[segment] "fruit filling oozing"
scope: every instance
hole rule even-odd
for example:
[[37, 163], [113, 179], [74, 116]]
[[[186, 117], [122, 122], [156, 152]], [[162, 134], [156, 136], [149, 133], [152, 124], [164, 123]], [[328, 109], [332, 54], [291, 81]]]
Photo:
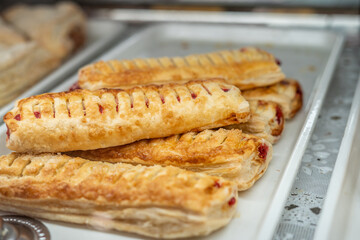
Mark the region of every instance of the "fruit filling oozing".
[[283, 120], [283, 114], [281, 109], [277, 104], [276, 109], [276, 119], [278, 124], [280, 125]]
[[229, 207], [230, 206], [234, 205], [236, 203], [236, 199], [237, 198], [233, 197], [229, 200], [228, 205], [229, 203]]
[[267, 156], [268, 150], [269, 148], [266, 144], [262, 143], [258, 148], [258, 152], [259, 152], [258, 156], [261, 158], [265, 159]]

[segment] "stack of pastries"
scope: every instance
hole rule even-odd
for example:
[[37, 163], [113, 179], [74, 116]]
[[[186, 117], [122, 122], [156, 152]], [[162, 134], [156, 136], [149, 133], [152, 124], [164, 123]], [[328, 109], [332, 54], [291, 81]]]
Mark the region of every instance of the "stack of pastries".
[[86, 66], [80, 70], [77, 85], [67, 92], [42, 94], [18, 101], [14, 109], [3, 117], [7, 127], [7, 147], [16, 152], [0, 157], [0, 209], [47, 219], [91, 225], [97, 227], [132, 232], [156, 238], [179, 238], [206, 235], [226, 225], [234, 215], [237, 203], [237, 192], [250, 188], [265, 172], [272, 157], [272, 144], [278, 140], [282, 132], [285, 120], [293, 117], [302, 106], [302, 93], [298, 81], [286, 79], [277, 61], [270, 53], [250, 47], [244, 49], [170, 58], [102, 61]]
[[63, 2], [52, 6], [45, 6], [40, 5], [36, 6], [16, 5], [2, 12], [3, 21], [0, 16], [0, 106], [5, 104], [11, 101], [47, 74], [60, 65], [63, 60], [84, 45], [86, 36], [86, 21], [85, 14], [76, 4], [68, 2]]

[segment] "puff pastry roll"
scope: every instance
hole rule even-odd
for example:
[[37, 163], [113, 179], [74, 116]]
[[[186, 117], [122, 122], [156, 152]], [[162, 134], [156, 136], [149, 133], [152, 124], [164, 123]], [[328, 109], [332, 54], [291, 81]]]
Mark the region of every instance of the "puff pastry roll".
[[158, 138], [191, 131], [199, 131], [247, 121], [250, 117], [249, 104], [242, 96], [239, 89], [220, 80], [213, 80], [209, 81], [191, 81], [185, 84], [171, 84], [147, 86], [124, 90], [118, 89], [104, 89], [95, 91], [83, 90], [77, 90], [70, 92], [52, 93], [35, 96], [18, 101], [14, 109], [7, 113], [4, 117], [4, 121], [8, 127], [7, 147], [13, 150], [21, 152], [61, 152], [77, 150], [86, 150], [102, 148], [127, 144], [141, 139]]
[[7, 9], [3, 14], [4, 19], [45, 48], [58, 58], [62, 59], [77, 49], [85, 43], [86, 29], [86, 20], [85, 15], [81, 9], [76, 4], [69, 2], [63, 2], [55, 5], [56, 6], [44, 5], [30, 6], [22, 4]]
[[26, 41], [25, 37], [10, 26], [3, 22], [1, 18], [0, 19], [0, 48], [10, 46], [15, 45], [19, 43], [23, 43]]
[[72, 156], [76, 156], [96, 161], [102, 161], [115, 163], [120, 162], [134, 164], [172, 166], [179, 167], [190, 171], [201, 172], [211, 175], [222, 177], [228, 180], [234, 181], [238, 186], [238, 190], [245, 190], [251, 187], [265, 172], [272, 157], [272, 145], [264, 139], [250, 135], [244, 134], [238, 129], [228, 130], [222, 128], [217, 130], [205, 130], [199, 133], [191, 132], [166, 138], [153, 139], [140, 141], [127, 145], [101, 149], [85, 151], [78, 151], [67, 153]]
[[59, 65], [60, 61], [52, 56], [48, 51], [34, 42], [25, 42], [2, 48], [0, 47], [0, 106], [5, 104], [13, 100], [25, 90], [27, 89]]
[[280, 82], [276, 84], [266, 87], [258, 88], [247, 90], [242, 92], [243, 96], [248, 100], [258, 100], [271, 101], [276, 103], [280, 105], [282, 109], [285, 119], [290, 119], [294, 117], [297, 112], [301, 109], [303, 102], [303, 95], [302, 90], [300, 84], [296, 80], [292, 79], [285, 79]]
[[277, 142], [280, 137], [284, 127], [285, 122], [283, 114], [280, 105], [273, 102], [269, 102], [260, 100], [249, 100], [250, 107], [251, 117], [248, 122], [243, 123], [224, 127], [230, 129], [237, 128], [235, 129], [240, 129], [245, 133], [252, 134], [259, 137], [263, 138], [273, 144]]
[[103, 88], [122, 88], [131, 87], [135, 85], [144, 85], [152, 83], [177, 82], [186, 80], [199, 79], [214, 78], [218, 77], [226, 79], [228, 83], [236, 86], [241, 89], [246, 89], [273, 84], [282, 80], [284, 76], [276, 60], [271, 54], [256, 48], [248, 47], [237, 50], [231, 50], [202, 54], [192, 55], [185, 57], [178, 57], [170, 58], [166, 57], [154, 59], [155, 58], [143, 59], [102, 61], [86, 66], [79, 70], [79, 86], [84, 89], [93, 90]]
[[36, 155], [12, 153], [12, 154], [0, 157], [0, 210], [9, 211], [47, 219], [88, 225], [99, 228], [120, 230], [158, 238], [175, 238], [205, 235], [227, 224], [231, 219], [236, 209], [237, 199], [237, 189], [235, 184], [218, 177], [183, 170], [179, 168], [155, 166], [148, 167], [140, 165], [136, 166], [121, 163], [115, 164], [100, 162], [95, 162], [79, 158], [72, 158], [68, 156], [47, 154]]

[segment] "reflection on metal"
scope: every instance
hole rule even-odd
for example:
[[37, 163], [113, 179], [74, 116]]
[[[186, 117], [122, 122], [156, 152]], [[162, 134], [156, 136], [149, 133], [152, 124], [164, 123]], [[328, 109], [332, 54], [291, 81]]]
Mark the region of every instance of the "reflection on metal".
[[195, 11], [173, 10], [151, 10], [129, 9], [100, 9], [90, 12], [93, 17], [108, 18], [115, 20], [140, 23], [149, 22], [189, 22], [227, 24], [241, 24], [262, 25], [278, 27], [290, 27], [325, 28], [359, 28], [360, 22], [357, 16], [341, 15], [307, 14], [293, 14], [275, 13], [253, 12], [248, 13], [242, 12], [217, 12]]
[[35, 219], [29, 217], [16, 215], [5, 215], [0, 217], [0, 239], [3, 240], [50, 240], [50, 234], [46, 226], [39, 221]]

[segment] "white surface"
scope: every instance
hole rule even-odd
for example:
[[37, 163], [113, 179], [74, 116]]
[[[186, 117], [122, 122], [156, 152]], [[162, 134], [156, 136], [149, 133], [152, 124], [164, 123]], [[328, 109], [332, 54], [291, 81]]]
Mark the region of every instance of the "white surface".
[[[41, 80], [36, 84], [29, 89], [18, 97], [17, 99], [21, 99], [38, 94], [43, 93], [50, 90], [62, 82], [72, 74], [80, 67], [99, 54], [106, 49], [111, 42], [124, 31], [125, 25], [114, 21], [94, 20], [89, 19], [88, 23], [87, 34], [87, 40], [85, 46], [81, 49], [73, 56], [72, 56], [63, 63], [55, 70]], [[3, 116], [13, 107], [16, 100], [15, 100], [0, 108], [0, 112], [1, 122]]]
[[341, 145], [327, 193], [326, 199], [322, 211], [314, 239], [318, 240], [339, 239], [359, 239], [360, 235], [360, 160], [359, 162], [360, 151], [360, 78], [359, 78], [348, 120], [348, 122]]
[[[304, 151], [315, 123], [340, 51], [343, 40], [342, 36], [327, 31], [319, 31], [280, 29], [238, 26], [166, 24], [152, 27], [137, 34], [115, 47], [99, 58], [105, 60], [144, 57], [181, 56], [193, 53], [200, 53], [225, 49], [234, 49], [249, 45], [255, 45], [271, 52], [281, 60], [284, 72], [290, 77], [298, 79], [303, 87], [304, 93], [304, 107], [295, 118], [287, 123], [282, 137], [274, 149], [273, 159], [266, 174], [249, 190], [239, 194], [238, 213], [228, 226], [202, 239], [270, 239], [273, 235], [285, 201], [293, 182]], [[50, 229], [53, 239], [73, 239], [77, 238], [96, 239], [137, 239], [142, 237], [132, 234], [116, 233], [118, 234], [86, 231], [73, 225], [59, 225], [46, 223]], [[62, 91], [68, 89], [76, 80], [76, 76], [74, 76], [52, 91]], [[4, 154], [9, 152], [5, 147], [5, 130], [3, 126], [0, 132], [0, 152]]]

